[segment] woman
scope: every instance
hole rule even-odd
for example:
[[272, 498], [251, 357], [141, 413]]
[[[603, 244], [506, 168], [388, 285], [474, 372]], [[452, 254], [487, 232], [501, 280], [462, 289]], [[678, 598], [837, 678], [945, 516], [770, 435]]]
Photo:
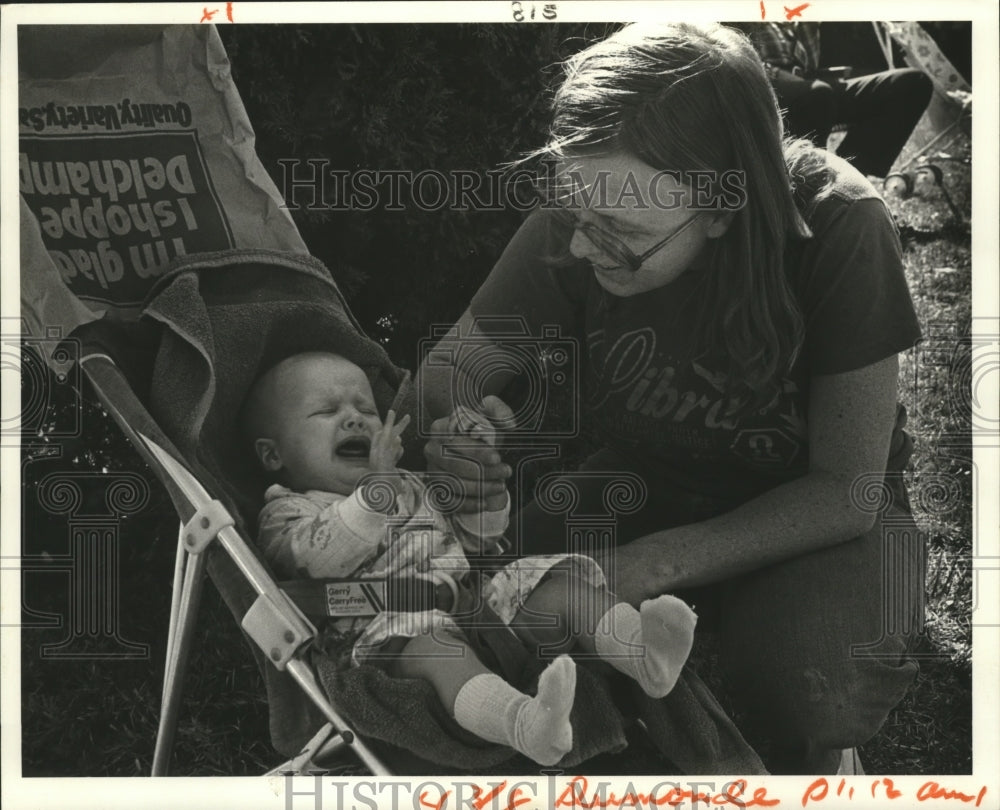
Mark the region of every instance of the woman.
[[[749, 42], [738, 31], [693, 25], [631, 26], [571, 58], [554, 103], [554, 120], [545, 153], [558, 161], [560, 188], [555, 202], [532, 213], [508, 247], [458, 323], [461, 336], [474, 331], [497, 336], [496, 351], [502, 355], [505, 344], [489, 318], [521, 316], [536, 335], [551, 324], [578, 341], [584, 380], [578, 398], [586, 402], [604, 446], [581, 466], [587, 473], [627, 472], [642, 477], [647, 497], [633, 514], [617, 516], [612, 573], [621, 599], [634, 603], [661, 593], [681, 592], [719, 633], [720, 659], [735, 693], [764, 727], [773, 745], [769, 763], [772, 773], [835, 773], [841, 749], [857, 746], [873, 736], [913, 679], [917, 665], [906, 657], [922, 586], [915, 576], [921, 553], [898, 474], [887, 475], [883, 503], [869, 502], [871, 485], [880, 487], [884, 471], [898, 472], [910, 449], [897, 411], [897, 354], [915, 344], [920, 334], [901, 267], [900, 245], [887, 209], [868, 182], [844, 162], [803, 143], [782, 144], [782, 122], [762, 65]], [[425, 413], [443, 417], [453, 406], [454, 393], [501, 394], [504, 373], [428, 362], [420, 371]], [[516, 540], [520, 553], [566, 549], [566, 516], [537, 501], [520, 510]], [[472, 499], [490, 504], [509, 472], [495, 455], [479, 453], [482, 474], [433, 439], [426, 450], [431, 465], [482, 483]], [[576, 475], [578, 513], [601, 506], [607, 476]], [[499, 400], [488, 400], [494, 416], [510, 415]]]

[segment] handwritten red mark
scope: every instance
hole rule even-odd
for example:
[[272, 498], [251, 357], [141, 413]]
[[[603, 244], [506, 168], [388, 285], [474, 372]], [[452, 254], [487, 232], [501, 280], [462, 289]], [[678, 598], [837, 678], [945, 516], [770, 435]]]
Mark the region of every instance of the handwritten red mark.
[[950, 790], [942, 787], [937, 783], [933, 781], [929, 781], [922, 785], [917, 792], [917, 800], [922, 801], [940, 799], [955, 799], [966, 803], [974, 801], [975, 807], [979, 807], [986, 793], [987, 787], [983, 786], [977, 795], [966, 794], [958, 791]]
[[233, 2], [227, 2], [226, 9], [226, 15], [229, 22], [233, 22]]
[[786, 20], [791, 20], [795, 17], [801, 17], [804, 10], [809, 7], [810, 3], [806, 3], [791, 9], [786, 6], [783, 7], [786, 15]]
[[207, 7], [203, 7], [203, 14], [200, 22], [210, 22], [214, 15], [218, 13], [218, 9], [211, 11], [208, 10]]
[[829, 784], [826, 778], [820, 777], [813, 782], [806, 790], [801, 800], [802, 807], [805, 807], [810, 801], [817, 802], [824, 800], [826, 798], [829, 788]]
[[700, 802], [716, 806], [732, 804], [741, 808], [772, 807], [779, 804], [781, 800], [768, 798], [766, 787], [757, 787], [751, 798], [742, 798], [747, 786], [747, 780], [741, 779], [728, 783], [723, 793], [709, 794], [672, 787], [665, 793], [646, 794], [629, 791], [620, 797], [613, 793], [604, 793], [600, 790], [591, 796], [587, 796], [588, 784], [586, 777], [576, 776], [555, 801], [553, 807], [610, 808], [635, 807], [649, 806], [653, 807], [668, 806], [676, 808], [689, 802], [694, 805]]
[[[721, 794], [721, 798], [742, 808], [758, 806], [767, 807], [778, 805], [781, 800], [768, 798], [765, 787], [756, 787], [752, 799], [748, 801], [740, 799], [747, 787], [747, 779], [738, 779], [726, 785], [725, 793]], [[713, 799], [718, 804], [720, 795]]]
[[[505, 780], [488, 793], [484, 793], [482, 789], [477, 785], [474, 786], [473, 807], [477, 810], [481, 810], [491, 803], [495, 805], [497, 799], [502, 791], [506, 788], [507, 782]], [[516, 810], [516, 808], [531, 801], [530, 797], [521, 798], [522, 794], [520, 787], [516, 787], [508, 794], [508, 801], [505, 810]]]
[[436, 803], [430, 803], [427, 799], [427, 791], [420, 793], [419, 802], [422, 807], [429, 808], [432, 810], [442, 810], [451, 792], [450, 790], [443, 793]]
[[881, 780], [877, 780], [873, 781], [871, 789], [872, 796], [875, 797], [876, 788], [882, 783], [885, 787], [885, 791], [887, 799], [897, 799], [902, 795], [901, 791], [895, 789], [893, 780], [889, 778], [884, 778]]
[[[837, 788], [836, 795], [840, 797], [843, 793], [846, 786], [847, 788], [846, 779], [842, 778]], [[852, 800], [854, 792], [854, 787], [848, 787], [848, 798]]]
[[765, 6], [763, 0], [760, 0], [760, 9], [761, 19], [765, 19], [766, 14], [765, 10]]
[[[826, 799], [829, 792], [830, 784], [826, 778], [820, 777], [813, 782], [806, 790], [801, 800], [803, 808], [811, 802], [819, 803]], [[874, 798], [876, 788], [881, 784], [886, 784], [886, 798], [895, 799], [902, 795], [900, 791], [895, 790], [891, 779], [883, 779], [882, 781], [876, 780], [872, 783], [872, 794]], [[847, 799], [853, 799], [854, 788], [847, 785], [846, 779], [841, 779], [836, 789], [836, 796], [841, 797], [846, 793]]]

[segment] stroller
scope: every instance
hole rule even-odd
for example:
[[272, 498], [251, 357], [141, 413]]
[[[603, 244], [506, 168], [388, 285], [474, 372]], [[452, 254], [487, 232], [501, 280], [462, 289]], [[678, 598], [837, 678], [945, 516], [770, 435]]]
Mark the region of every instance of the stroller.
[[[53, 327], [80, 345], [79, 363], [105, 407], [165, 485], [180, 519], [161, 718], [152, 774], [167, 772], [203, 581], [207, 572], [247, 635], [267, 687], [272, 743], [289, 761], [274, 770], [306, 773], [345, 750], [353, 751], [372, 774], [440, 769], [451, 763], [466, 771], [513, 770], [512, 751], [462, 738], [428, 688], [394, 686], [380, 669], [361, 666], [337, 681], [314, 648], [317, 629], [300, 604], [315, 602], [315, 592], [298, 601], [279, 585], [257, 553], [249, 533], [265, 486], [238, 440], [235, 415], [257, 371], [278, 358], [304, 350], [336, 351], [366, 369], [381, 412], [393, 404], [401, 414], [413, 410], [415, 398], [405, 375], [361, 329], [326, 269], [307, 253], [252, 149], [252, 133], [228, 73], [224, 51], [212, 27], [146, 31], [132, 27], [129, 40], [103, 64], [116, 79], [129, 76], [120, 67], [144, 59], [180, 70], [178, 52], [192, 51], [196, 79], [211, 89], [203, 97], [173, 74], [157, 112], [138, 112], [120, 137], [90, 137], [81, 131], [79, 141], [22, 134], [22, 163], [30, 178], [46, 178], [44, 166], [59, 166], [61, 151], [127, 149], [135, 143], [148, 148], [149, 129], [160, 130], [174, 152], [162, 162], [186, 203], [178, 207], [177, 222], [219, 223], [220, 245], [199, 234], [198, 250], [172, 256], [167, 236], [148, 250], [86, 234], [71, 250], [42, 229], [37, 187], [23, 193], [21, 206], [22, 304], [27, 328], [37, 334]], [[764, 767], [698, 679], [689, 673], [666, 701], [648, 701], [639, 711], [666, 756], [683, 771], [761, 773]], [[576, 749], [574, 763], [625, 744], [622, 720], [605, 685], [596, 677], [581, 683], [579, 712], [616, 718], [593, 747]], [[431, 751], [412, 725], [409, 738], [398, 728], [401, 717], [426, 719], [447, 740], [431, 759], [406, 754]], [[29, 105], [43, 93], [71, 96], [79, 90], [72, 84], [63, 91], [48, 78], [21, 90]], [[167, 111], [169, 93], [184, 85], [194, 98]], [[215, 120], [190, 137], [190, 123], [210, 119], [214, 103]], [[64, 358], [53, 348], [45, 358], [58, 371]], [[362, 695], [383, 694], [386, 700], [358, 707]], [[342, 714], [346, 706], [363, 727], [352, 728]], [[225, 122], [223, 137], [212, 143], [216, 120]], [[90, 205], [78, 214], [81, 220], [98, 216]], [[103, 85], [88, 74], [83, 81], [99, 91]], [[83, 26], [72, 34], [84, 37], [97, 35]]]

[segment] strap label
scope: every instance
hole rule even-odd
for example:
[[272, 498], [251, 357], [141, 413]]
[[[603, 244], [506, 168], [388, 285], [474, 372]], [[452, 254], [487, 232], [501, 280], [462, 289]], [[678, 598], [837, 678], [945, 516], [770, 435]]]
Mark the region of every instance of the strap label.
[[325, 583], [326, 598], [326, 615], [333, 617], [352, 617], [373, 616], [385, 610], [386, 600], [386, 584], [384, 580]]

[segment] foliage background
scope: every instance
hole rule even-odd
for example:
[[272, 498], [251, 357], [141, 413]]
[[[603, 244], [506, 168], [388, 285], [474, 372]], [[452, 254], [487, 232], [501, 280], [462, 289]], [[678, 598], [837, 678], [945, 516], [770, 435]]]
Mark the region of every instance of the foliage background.
[[[323, 159], [331, 167], [347, 169], [474, 171], [480, 174], [515, 159], [542, 143], [547, 112], [545, 91], [557, 74], [556, 63], [593, 38], [600, 38], [611, 26], [540, 26], [529, 29], [512, 26], [452, 25], [234, 27], [222, 30], [249, 116], [257, 127], [259, 156], [283, 189], [281, 159]], [[384, 341], [398, 363], [413, 368], [416, 360], [410, 351], [432, 323], [453, 323], [520, 222], [518, 211], [419, 211], [411, 205], [404, 211], [295, 210], [294, 218], [312, 252], [327, 264], [368, 333]]]
[[[245, 105], [257, 132], [258, 154], [281, 188], [283, 159], [324, 159], [336, 168], [487, 170], [517, 158], [544, 142], [547, 92], [558, 76], [557, 62], [613, 27], [603, 25], [235, 26], [220, 28]], [[60, 641], [66, 630], [43, 626], [38, 615], [67, 616], [65, 575], [45, 565], [67, 552], [67, 522], [38, 505], [37, 484], [49, 471], [70, 469], [102, 474], [132, 470], [153, 478], [105, 414], [71, 386], [53, 384], [49, 403], [29, 443], [52, 455], [25, 462], [23, 481], [23, 547], [34, 568], [24, 576], [22, 745], [25, 775], [136, 775], [149, 773], [160, 697], [176, 521], [165, 496], [154, 482], [146, 510], [120, 521], [120, 627], [122, 638], [150, 645], [149, 657], [131, 661], [42, 659], [42, 645]], [[962, 773], [971, 770], [971, 461], [968, 448], [968, 411], [962, 374], [968, 355], [971, 279], [968, 224], [955, 221], [937, 191], [906, 201], [889, 201], [903, 232], [908, 277], [925, 331], [944, 336], [948, 362], [924, 367], [916, 350], [905, 357], [900, 387], [918, 443], [914, 476], [942, 471], [964, 481], [960, 502], [945, 512], [924, 509], [917, 517], [931, 538], [926, 656], [917, 686], [862, 755], [871, 773]], [[295, 211], [293, 215], [309, 247], [331, 270], [365, 329], [404, 367], [416, 368], [415, 345], [433, 323], [450, 324], [463, 309], [521, 220], [519, 212], [408, 211]], [[262, 683], [235, 623], [211, 587], [205, 597], [172, 772], [182, 774], [254, 774], [274, 766], [278, 760], [269, 745]], [[606, 763], [606, 772], [659, 772], [657, 757], [638, 740], [620, 760]], [[946, 184], [962, 211], [969, 212], [969, 171], [961, 162], [947, 162]], [[968, 35], [946, 23], [927, 26], [959, 59], [969, 51]], [[72, 439], [57, 436], [81, 406], [84, 433]], [[862, 31], [844, 29], [847, 53], [864, 54]], [[953, 149], [958, 157], [969, 154], [967, 139]], [[844, 56], [832, 48], [827, 58], [842, 65]]]

